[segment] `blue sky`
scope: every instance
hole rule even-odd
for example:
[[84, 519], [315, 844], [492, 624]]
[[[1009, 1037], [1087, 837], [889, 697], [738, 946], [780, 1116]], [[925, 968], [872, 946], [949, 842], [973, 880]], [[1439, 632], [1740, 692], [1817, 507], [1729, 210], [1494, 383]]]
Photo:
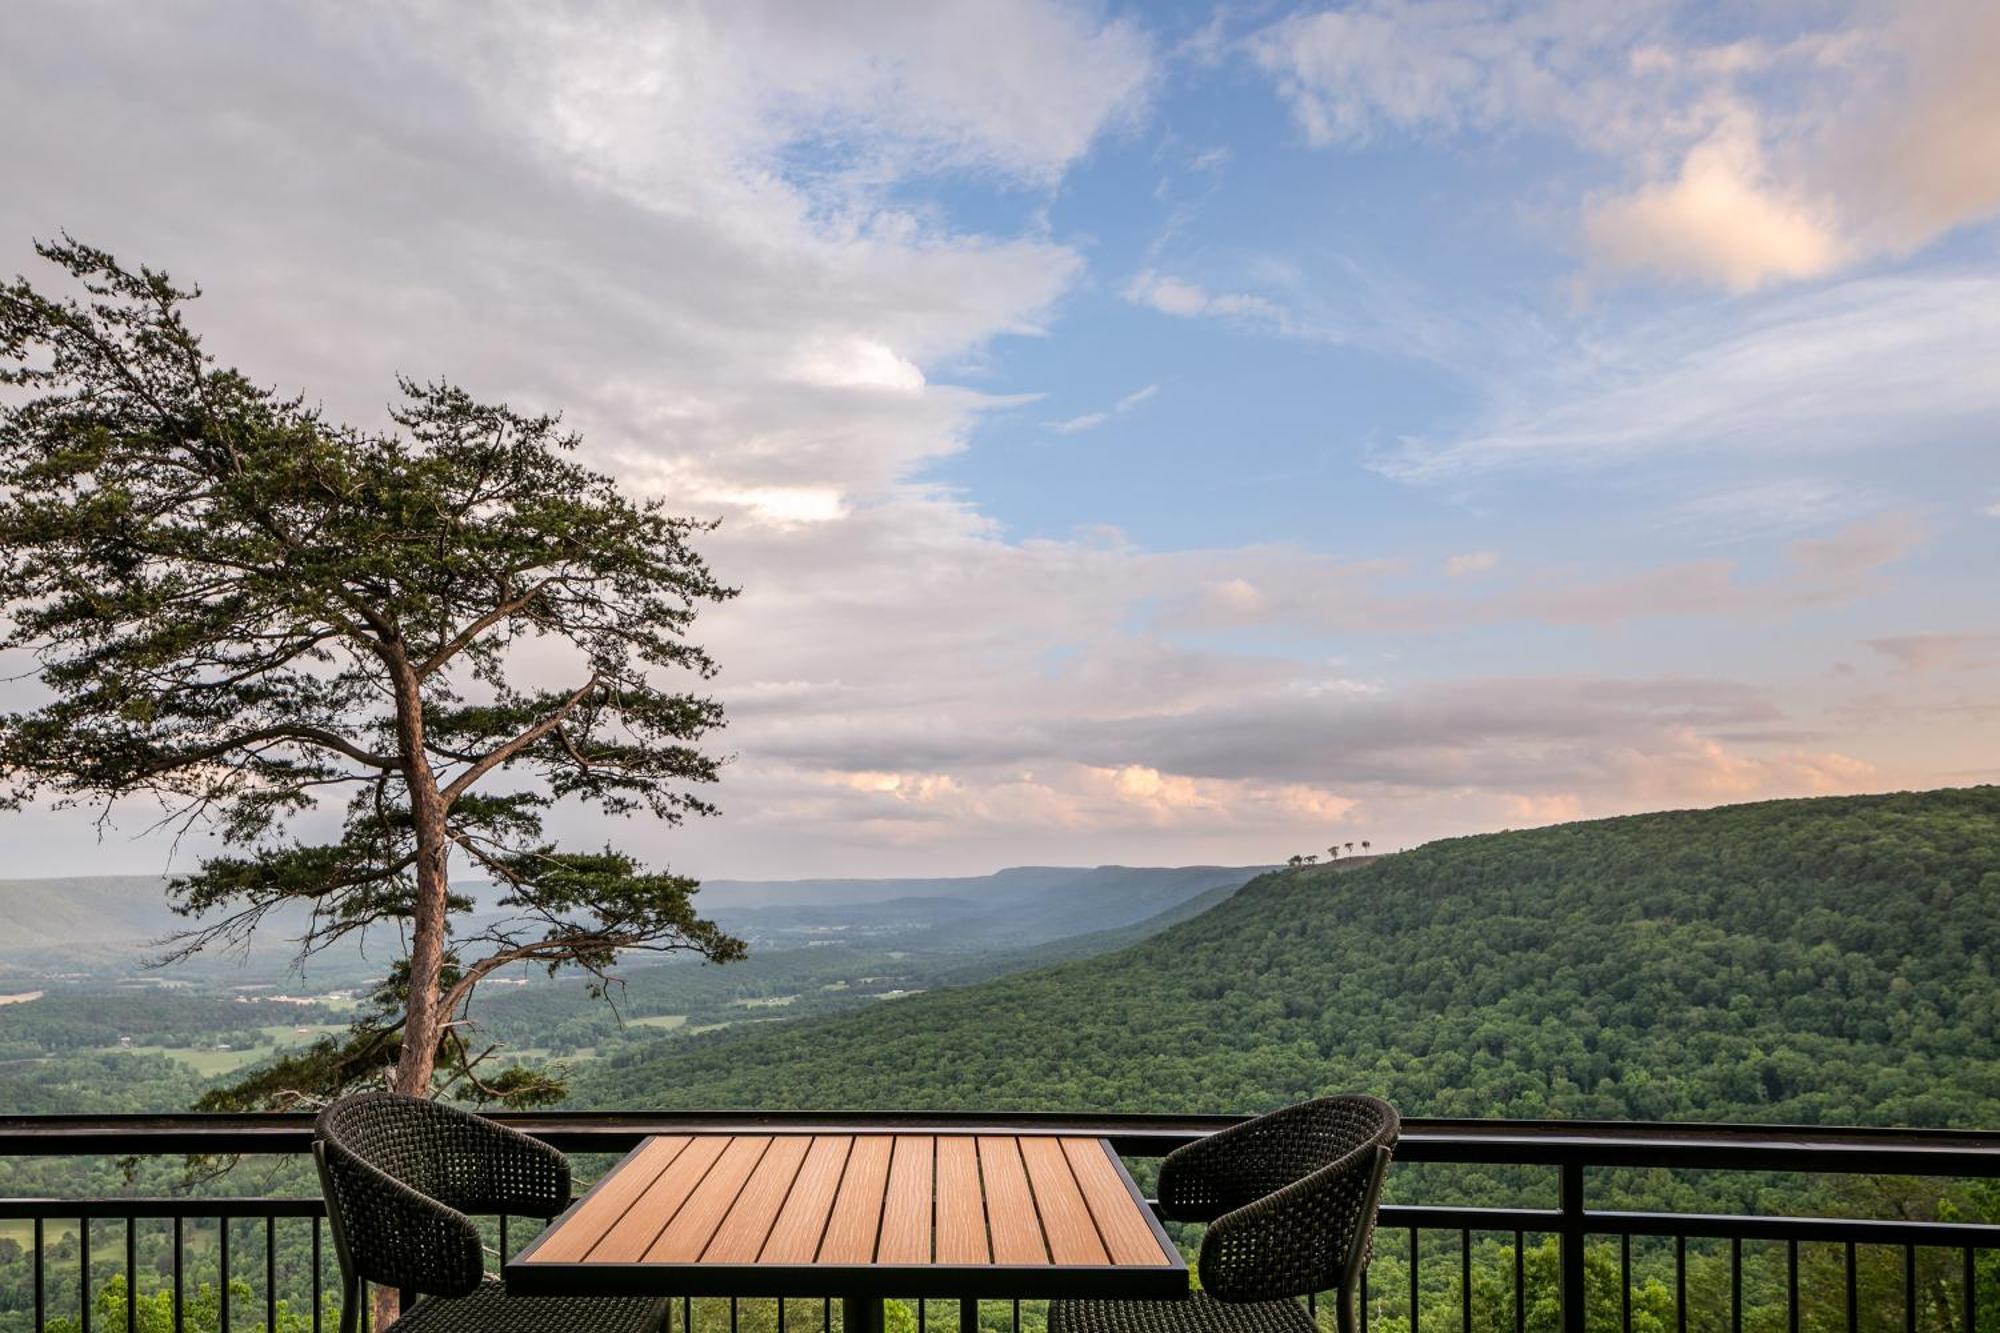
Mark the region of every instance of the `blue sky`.
[[[712, 556], [746, 593], [707, 624], [732, 722], [721, 818], [686, 831], [615, 831], [682, 869], [723, 876], [977, 872], [1010, 862], [1255, 862], [1365, 836], [1378, 844], [1638, 809], [1991, 780], [2000, 727], [2000, 263], [2000, 10], [1971, 0], [1711, 6], [1666, 3], [916, 4], [830, 6], [177, 7], [173, 12], [30, 5], [12, 25], [0, 111], [38, 131], [8, 144], [0, 239], [15, 270], [58, 228], [203, 283], [202, 325], [222, 358], [373, 425], [398, 373], [454, 376], [481, 395], [565, 410], [599, 465], [683, 510], [723, 517]], [[160, 869], [168, 849], [49, 811], [15, 816], [22, 874]], [[611, 832], [576, 815], [564, 832], [594, 842]]]

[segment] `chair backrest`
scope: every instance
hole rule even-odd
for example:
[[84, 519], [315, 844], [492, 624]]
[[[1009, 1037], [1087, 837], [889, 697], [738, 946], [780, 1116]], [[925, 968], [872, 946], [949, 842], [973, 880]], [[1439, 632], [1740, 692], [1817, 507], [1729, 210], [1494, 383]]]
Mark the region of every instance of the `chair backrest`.
[[1258, 1301], [1351, 1287], [1368, 1263], [1380, 1192], [1399, 1133], [1399, 1116], [1388, 1103], [1363, 1094], [1321, 1098], [1262, 1117], [1234, 1130], [1231, 1152], [1238, 1181], [1251, 1180], [1265, 1192], [1215, 1219], [1204, 1236], [1198, 1266], [1204, 1290], [1224, 1301]]
[[324, 1110], [316, 1121], [314, 1147], [337, 1254], [347, 1286], [357, 1289], [362, 1280], [429, 1294], [460, 1296], [476, 1290], [485, 1271], [479, 1229], [462, 1210], [488, 1204], [483, 1186], [492, 1171], [475, 1159], [493, 1145], [479, 1129], [485, 1123], [471, 1113], [425, 1100], [371, 1092], [343, 1099]]

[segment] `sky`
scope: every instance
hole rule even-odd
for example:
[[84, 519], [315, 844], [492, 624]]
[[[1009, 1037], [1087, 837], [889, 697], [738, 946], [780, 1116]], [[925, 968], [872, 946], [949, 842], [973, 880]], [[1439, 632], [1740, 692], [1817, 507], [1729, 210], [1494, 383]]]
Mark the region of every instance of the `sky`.
[[[0, 269], [48, 280], [32, 242], [64, 232], [203, 287], [192, 317], [218, 359], [362, 426], [383, 427], [397, 374], [454, 379], [482, 398], [565, 413], [593, 464], [681, 512], [723, 520], [704, 550], [741, 596], [701, 621], [729, 715], [719, 817], [675, 830], [562, 811], [560, 833], [711, 878], [982, 873], [1009, 864], [1237, 864], [1648, 809], [2000, 780], [2000, 24], [1984, 0], [1730, 5], [1655, 3], [1076, 4], [1039, 0], [825, 4], [61, 4], [11, 4], [0, 66]], [[83, 815], [30, 809], [0, 822], [10, 875], [161, 872], [172, 850], [126, 811], [101, 835]]]

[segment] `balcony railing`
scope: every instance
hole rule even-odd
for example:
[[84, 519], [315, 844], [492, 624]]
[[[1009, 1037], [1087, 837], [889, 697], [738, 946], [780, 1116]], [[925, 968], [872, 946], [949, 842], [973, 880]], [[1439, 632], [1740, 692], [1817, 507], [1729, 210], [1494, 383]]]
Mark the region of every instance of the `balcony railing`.
[[[1670, 1320], [1673, 1333], [1745, 1330], [1746, 1260], [1762, 1282], [1781, 1284], [1782, 1329], [1860, 1333], [1898, 1324], [1907, 1333], [1973, 1332], [2000, 1312], [1980, 1308], [1981, 1254], [2000, 1249], [2000, 1226], [1973, 1222], [1614, 1210], [1590, 1206], [1592, 1173], [1623, 1167], [1737, 1173], [1988, 1179], [2000, 1177], [2000, 1133], [1651, 1124], [1406, 1119], [1397, 1163], [1496, 1166], [1552, 1186], [1553, 1206], [1485, 1207], [1403, 1202], [1384, 1205], [1361, 1316], [1373, 1333], [1631, 1332]], [[0, 1220], [26, 1233], [27, 1292], [10, 1307], [0, 1294], [0, 1329], [148, 1330], [168, 1319], [173, 1333], [331, 1328], [328, 1294], [338, 1289], [320, 1199], [303, 1191], [296, 1197], [17, 1197], [0, 1199]], [[496, 1116], [573, 1154], [623, 1153], [648, 1134], [698, 1131], [875, 1132], [926, 1125], [974, 1133], [1099, 1135], [1139, 1163], [1230, 1123], [1237, 1117], [947, 1113], [558, 1113]], [[0, 1117], [0, 1157], [243, 1155], [293, 1157], [309, 1152], [310, 1116], [120, 1115], [85, 1117]], [[831, 1333], [838, 1324], [834, 1302], [682, 1301], [673, 1312], [677, 1333], [767, 1323], [780, 1332], [804, 1319]], [[1019, 1303], [913, 1302], [916, 1329], [976, 1319], [987, 1329], [1024, 1327]], [[1864, 1309], [1861, 1256], [1883, 1254], [1900, 1255], [1900, 1320], [1883, 1316], [1881, 1293]], [[80, 1233], [75, 1274], [51, 1261], [52, 1225], [74, 1221]], [[494, 1238], [505, 1256], [533, 1234], [517, 1220], [499, 1219]], [[216, 1277], [200, 1309], [188, 1277], [194, 1258]], [[1554, 1252], [1553, 1307], [1528, 1270]], [[260, 1283], [246, 1309], [236, 1284], [246, 1260]], [[1690, 1282], [1690, 1254], [1727, 1281]], [[159, 1280], [142, 1293], [141, 1237]], [[281, 1232], [305, 1258], [280, 1268]], [[1813, 1257], [1813, 1292], [1802, 1290], [1802, 1253]], [[123, 1254], [108, 1265], [101, 1260], [106, 1239]], [[1635, 1290], [1649, 1302], [1635, 1315]]]

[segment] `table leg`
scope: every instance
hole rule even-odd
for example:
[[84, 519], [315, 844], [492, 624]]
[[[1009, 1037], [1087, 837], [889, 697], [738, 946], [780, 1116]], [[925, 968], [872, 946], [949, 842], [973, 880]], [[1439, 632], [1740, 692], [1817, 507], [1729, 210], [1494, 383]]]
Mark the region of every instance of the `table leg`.
[[842, 1307], [843, 1333], [884, 1333], [885, 1323], [884, 1299], [880, 1297], [868, 1296], [851, 1296], [843, 1298]]

